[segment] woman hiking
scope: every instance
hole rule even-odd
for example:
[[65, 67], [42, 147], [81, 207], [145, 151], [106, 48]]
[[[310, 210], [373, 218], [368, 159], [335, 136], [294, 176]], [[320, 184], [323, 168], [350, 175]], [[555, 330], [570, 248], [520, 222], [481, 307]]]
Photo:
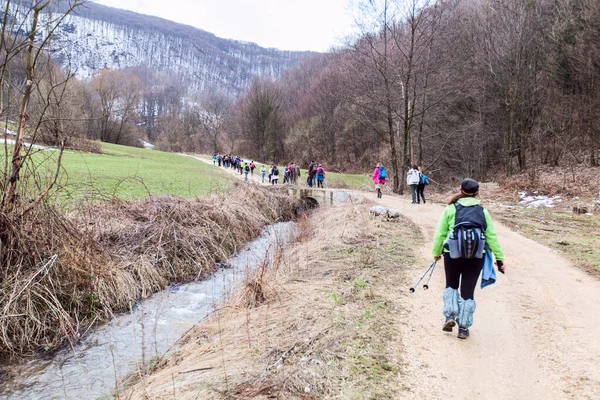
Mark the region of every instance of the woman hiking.
[[[460, 193], [451, 198], [438, 223], [433, 243], [433, 257], [437, 262], [443, 255], [446, 280], [446, 287], [443, 293], [443, 313], [446, 319], [442, 329], [447, 332], [452, 332], [454, 325], [459, 324], [458, 338], [465, 339], [469, 336], [469, 328], [472, 324], [476, 305], [474, 298], [474, 292], [479, 276], [482, 272], [486, 256], [485, 251], [491, 251], [496, 258], [496, 265], [501, 273], [505, 272], [504, 256], [497, 239], [497, 235], [488, 211], [480, 205], [480, 200], [476, 198], [479, 190], [479, 185], [475, 180], [466, 178], [462, 181]], [[487, 254], [489, 262], [485, 266], [486, 270], [490, 268], [493, 276], [493, 265], [491, 265], [491, 255]]]
[[420, 204], [422, 198], [423, 204], [427, 203], [426, 202], [424, 195], [425, 186], [429, 184], [429, 179], [420, 166], [418, 170], [420, 174], [419, 177], [419, 183], [417, 186], [417, 204]]
[[276, 185], [278, 184], [279, 174], [279, 170], [275, 164], [272, 165], [270, 177], [271, 183], [272, 185]]
[[412, 204], [417, 204], [417, 187], [419, 182], [420, 176], [417, 165], [413, 165], [411, 169], [408, 170], [407, 175], [407, 184], [410, 188], [412, 200]]
[[262, 182], [264, 185], [266, 170], [264, 165], [263, 164], [260, 170]]
[[325, 179], [325, 171], [321, 164], [319, 164], [316, 170], [316, 176], [317, 184], [318, 188], [323, 188], [323, 184]]
[[373, 172], [372, 179], [372, 181], [375, 186], [375, 187], [377, 194], [377, 198], [381, 198], [382, 197], [382, 193], [380, 187], [379, 174], [380, 176], [380, 163], [377, 163]]
[[373, 173], [372, 180], [375, 186], [377, 192], [377, 196], [378, 198], [382, 198], [381, 184], [385, 187], [387, 174], [385, 167], [381, 163], [377, 163], [377, 164]]

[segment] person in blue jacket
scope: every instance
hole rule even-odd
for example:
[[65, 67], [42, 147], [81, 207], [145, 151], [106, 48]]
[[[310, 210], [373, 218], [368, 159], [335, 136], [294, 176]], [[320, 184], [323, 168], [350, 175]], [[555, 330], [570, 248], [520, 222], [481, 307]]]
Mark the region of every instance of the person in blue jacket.
[[[506, 265], [503, 261], [504, 255], [498, 242], [497, 235], [489, 212], [480, 205], [480, 200], [476, 198], [479, 191], [479, 184], [475, 180], [466, 178], [462, 181], [460, 192], [451, 199], [438, 223], [434, 237], [432, 253], [436, 261], [444, 257], [444, 266], [446, 278], [446, 287], [443, 294], [444, 307], [442, 312], [446, 318], [442, 330], [452, 332], [454, 325], [459, 324], [458, 338], [465, 339], [469, 336], [469, 328], [472, 324], [476, 305], [474, 298], [475, 287], [484, 264], [484, 254], [470, 254], [468, 258], [451, 250], [448, 238], [455, 233], [456, 226], [479, 229], [485, 236], [485, 243], [495, 256], [497, 266], [500, 272], [504, 273]], [[460, 287], [460, 296], [458, 291]]]

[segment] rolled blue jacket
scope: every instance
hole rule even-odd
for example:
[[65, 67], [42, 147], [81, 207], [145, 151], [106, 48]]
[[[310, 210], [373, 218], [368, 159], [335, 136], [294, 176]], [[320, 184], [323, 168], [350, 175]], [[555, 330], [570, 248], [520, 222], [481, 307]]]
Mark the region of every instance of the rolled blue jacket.
[[482, 270], [481, 281], [481, 287], [482, 289], [494, 283], [495, 283], [497, 277], [496, 274], [492, 252], [486, 244], [484, 258], [484, 262]]

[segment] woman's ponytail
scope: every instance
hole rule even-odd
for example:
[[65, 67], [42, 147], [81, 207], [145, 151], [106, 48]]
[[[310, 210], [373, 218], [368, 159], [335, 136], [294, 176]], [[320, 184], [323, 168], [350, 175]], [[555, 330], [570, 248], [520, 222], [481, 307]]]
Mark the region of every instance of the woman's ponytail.
[[466, 196], [466, 195], [461, 192], [451, 197], [448, 201], [448, 205], [454, 204], [455, 203], [460, 199], [468, 196]]

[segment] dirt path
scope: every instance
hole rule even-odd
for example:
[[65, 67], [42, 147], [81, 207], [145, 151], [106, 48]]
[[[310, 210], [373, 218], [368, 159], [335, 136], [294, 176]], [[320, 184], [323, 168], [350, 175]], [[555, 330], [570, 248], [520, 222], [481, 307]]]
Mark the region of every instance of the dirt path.
[[505, 253], [508, 267], [507, 274], [499, 276], [498, 282], [489, 288], [476, 290], [477, 311], [469, 340], [461, 341], [452, 334], [442, 332], [441, 295], [444, 285], [443, 263], [439, 264], [428, 291], [418, 290], [413, 294], [408, 294], [408, 288], [421, 274], [431, 260], [430, 244], [443, 206], [438, 204], [413, 205], [405, 199], [397, 196], [385, 196], [378, 201], [373, 193], [365, 195], [377, 203], [397, 209], [421, 227], [426, 243], [419, 251], [423, 260], [422, 264], [407, 272], [406, 279], [399, 288], [397, 300], [407, 311], [398, 317], [404, 319], [402, 337], [403, 356], [405, 367], [401, 374], [407, 398], [434, 398], [523, 399], [527, 398], [552, 399], [600, 399], [600, 282], [575, 267], [552, 250], [517, 233], [496, 222], [500, 242]]
[[[508, 264], [507, 275], [499, 277], [498, 282], [485, 290], [477, 289], [475, 298], [478, 303], [470, 338], [464, 341], [458, 340], [454, 334], [442, 333], [441, 294], [444, 284], [443, 265], [439, 265], [428, 291], [418, 290], [412, 295], [403, 287], [399, 300], [406, 306], [405, 323], [402, 337], [406, 363], [405, 377], [410, 391], [408, 398], [554, 399], [575, 398], [600, 398], [600, 283], [574, 267], [553, 251], [496, 223], [499, 236]], [[398, 209], [421, 227], [427, 243], [420, 251], [423, 257], [423, 265], [406, 274], [408, 279], [418, 278], [430, 259], [430, 243], [443, 206], [434, 204], [414, 205], [398, 197], [386, 196], [378, 203]]]

